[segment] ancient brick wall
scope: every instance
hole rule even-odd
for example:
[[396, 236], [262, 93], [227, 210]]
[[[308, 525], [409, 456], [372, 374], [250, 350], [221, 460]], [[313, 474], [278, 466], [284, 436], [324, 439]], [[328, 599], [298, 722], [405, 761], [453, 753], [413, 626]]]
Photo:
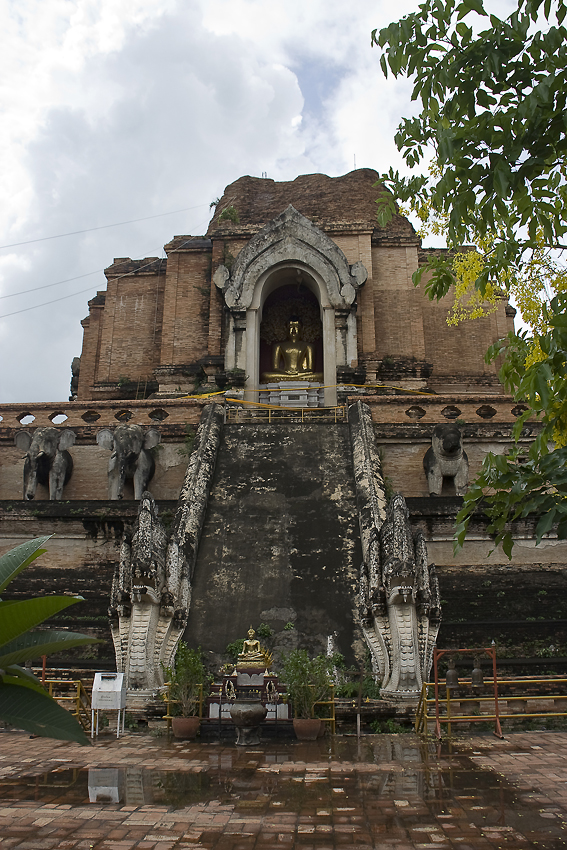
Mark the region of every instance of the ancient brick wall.
[[372, 248], [373, 290], [376, 350], [378, 359], [389, 358], [414, 358], [418, 361], [424, 361], [426, 357], [422, 313], [424, 300], [419, 292], [414, 287], [411, 277], [417, 266], [417, 249], [413, 247], [400, 247], [381, 246]]
[[94, 299], [89, 300], [89, 315], [81, 323], [84, 331], [81, 358], [81, 366], [78, 385], [77, 396], [78, 400], [88, 399], [92, 398], [94, 385], [96, 378], [100, 348], [100, 343], [104, 318], [105, 292], [98, 292]]
[[[302, 214], [319, 226], [332, 222], [358, 222], [379, 230], [376, 223], [376, 199], [379, 191], [374, 185], [378, 179], [378, 173], [372, 169], [359, 169], [339, 177], [331, 178], [323, 174], [301, 175], [290, 182], [275, 182], [274, 180], [244, 176], [227, 186], [208, 227], [208, 233], [213, 234], [226, 223], [218, 220], [224, 209], [232, 205], [238, 213], [240, 225], [263, 225], [283, 212], [290, 203]], [[404, 232], [413, 232], [411, 225], [399, 215], [387, 229], [391, 231], [399, 229]]]
[[189, 250], [176, 248], [174, 240], [172, 251], [168, 245], [168, 267], [165, 288], [162, 341], [159, 361], [160, 365], [177, 365], [194, 363], [208, 354], [211, 255], [209, 251], [199, 247]]
[[[85, 601], [70, 607], [48, 621], [49, 626], [86, 633], [103, 640], [102, 644], [90, 647], [82, 647], [48, 657], [48, 669], [52, 674], [58, 667], [103, 670], [115, 670], [115, 661], [107, 614], [113, 574], [118, 558], [124, 528], [134, 525], [139, 503], [125, 500], [120, 502], [52, 502], [0, 503], [0, 554], [30, 539], [44, 535], [54, 535], [45, 545], [47, 551], [17, 577], [1, 595], [6, 599], [54, 594], [74, 594], [83, 596]], [[160, 502], [160, 510], [166, 521], [171, 521], [176, 503]]]
[[[506, 314], [506, 303], [504, 299], [499, 301], [496, 312], [481, 318], [463, 322], [456, 326], [448, 326], [447, 321], [454, 299], [450, 295], [441, 302], [431, 301], [423, 296], [422, 307], [423, 323], [426, 353], [426, 360], [433, 365], [431, 385], [438, 389], [442, 386], [457, 389], [461, 378], [465, 377], [476, 376], [480, 379], [478, 385], [493, 386], [495, 391], [502, 392], [501, 387], [495, 379], [498, 368], [496, 364], [487, 364], [483, 358], [487, 350], [494, 341], [507, 335], [513, 328], [513, 317]], [[425, 278], [421, 288], [424, 293]]]
[[103, 316], [98, 359], [94, 383], [115, 382], [125, 378], [132, 380], [149, 377], [159, 361], [164, 278], [160, 261], [153, 257], [140, 261], [117, 261], [107, 270], [108, 284]]
[[[454, 554], [452, 546], [455, 516], [462, 502], [458, 497], [436, 497], [432, 498], [409, 498], [407, 502], [414, 528], [422, 530], [427, 540], [429, 560], [437, 565], [443, 616], [438, 641], [439, 648], [490, 647], [494, 640], [500, 675], [540, 675], [546, 673], [564, 673], [567, 667], [567, 544], [552, 537], [535, 547], [533, 519], [514, 522], [512, 530], [515, 544], [511, 561], [499, 548], [495, 550], [486, 530], [486, 523], [481, 514], [473, 517], [463, 549]], [[462, 676], [470, 675], [473, 662], [471, 658], [456, 663]]]

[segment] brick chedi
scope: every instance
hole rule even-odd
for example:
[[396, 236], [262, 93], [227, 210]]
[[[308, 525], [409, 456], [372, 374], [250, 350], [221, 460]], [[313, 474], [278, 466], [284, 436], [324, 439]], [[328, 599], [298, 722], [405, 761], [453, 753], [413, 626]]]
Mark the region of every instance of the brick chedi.
[[[409, 389], [426, 386], [436, 391], [501, 392], [493, 366], [484, 363], [483, 354], [489, 344], [513, 328], [504, 298], [495, 313], [463, 328], [447, 327], [446, 308], [430, 302], [412, 283], [412, 274], [428, 256], [409, 221], [398, 214], [385, 229], [376, 223], [377, 172], [363, 168], [336, 179], [318, 173], [279, 183], [266, 178], [242, 177], [226, 188], [205, 236], [176, 236], [164, 247], [168, 258], [118, 259], [106, 270], [108, 288], [89, 302], [89, 316], [83, 321], [84, 339], [77, 393], [78, 401], [124, 398], [128, 386], [143, 387], [143, 396], [157, 393], [161, 397], [190, 392], [200, 383], [226, 385], [225, 372], [240, 368], [246, 375], [248, 393], [256, 392], [262, 370], [251, 361], [261, 359], [262, 337], [260, 326], [272, 301], [299, 284], [326, 321], [320, 358], [326, 384], [394, 382]], [[342, 265], [364, 269], [364, 277], [350, 302], [339, 295], [326, 304], [324, 288], [328, 281], [317, 284], [310, 248], [319, 239], [315, 252], [326, 268]], [[229, 305], [230, 275], [238, 271], [239, 257], [246, 248], [246, 262], [241, 272], [254, 295]], [[260, 256], [269, 241], [273, 256], [273, 269], [260, 268]], [[213, 282], [219, 271], [228, 277], [227, 292]], [[290, 207], [298, 213], [297, 220], [278, 220]], [[328, 391], [325, 403], [332, 402], [337, 395]], [[344, 259], [333, 258], [333, 250]]]
[[[204, 235], [175, 235], [165, 247], [166, 258], [117, 258], [106, 270], [107, 286], [89, 302], [81, 356], [73, 361], [72, 398], [68, 401], [0, 405], [0, 552], [30, 537], [53, 534], [48, 552], [10, 586], [15, 598], [49, 591], [81, 593], [87, 601], [76, 624], [64, 620], [57, 625], [106, 637], [93, 658], [50, 659], [50, 667], [110, 669], [115, 662], [106, 615], [110, 599], [113, 628], [126, 617], [124, 569], [111, 601], [112, 576], [133, 539], [141, 489], [150, 490], [161, 523], [167, 582], [180, 572], [184, 603], [174, 604], [173, 618], [191, 645], [205, 647], [212, 664], [225, 661], [225, 647], [263, 622], [273, 630], [275, 653], [300, 646], [318, 654], [332, 644], [352, 663], [364, 660], [367, 646], [388, 697], [415, 697], [421, 680], [427, 678], [433, 645], [486, 645], [486, 640], [519, 641], [519, 634], [567, 649], [565, 543], [551, 534], [535, 549], [532, 517], [513, 522], [514, 563], [493, 546], [483, 515], [474, 515], [463, 550], [452, 551], [453, 520], [488, 451], [504, 454], [512, 443], [514, 423], [526, 408], [504, 393], [494, 364], [484, 363], [485, 349], [512, 330], [513, 311], [503, 296], [491, 314], [457, 328], [446, 325], [451, 298], [431, 303], [411, 277], [436, 249], [424, 249], [409, 220], [397, 214], [385, 229], [376, 221], [377, 171], [363, 168], [337, 178], [311, 173], [286, 183], [246, 176], [227, 186]], [[154, 619], [169, 617], [175, 582], [155, 585]], [[520, 439], [527, 452], [539, 423], [526, 421]], [[59, 452], [34, 451], [48, 432]], [[397, 665], [402, 654], [413, 650], [413, 666]], [[126, 434], [137, 450], [118, 451]], [[151, 667], [153, 650], [143, 658]], [[557, 660], [545, 655], [546, 668]]]

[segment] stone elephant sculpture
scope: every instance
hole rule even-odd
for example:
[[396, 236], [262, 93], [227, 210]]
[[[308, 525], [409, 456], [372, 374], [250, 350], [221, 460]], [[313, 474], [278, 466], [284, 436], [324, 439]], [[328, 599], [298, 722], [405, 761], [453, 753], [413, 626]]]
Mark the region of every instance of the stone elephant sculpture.
[[74, 432], [68, 428], [42, 427], [35, 430], [32, 434], [25, 430], [18, 431], [15, 435], [15, 444], [21, 450], [26, 452], [25, 457], [23, 480], [23, 497], [26, 501], [34, 499], [38, 483], [49, 487], [49, 500], [61, 500], [64, 486], [70, 479], [73, 468], [73, 460], [68, 450], [75, 442], [76, 436]]
[[159, 444], [161, 440], [160, 432], [154, 428], [149, 428], [146, 432], [141, 426], [133, 424], [118, 425], [114, 430], [106, 429], [99, 431], [96, 438], [99, 445], [111, 451], [108, 469], [109, 500], [122, 500], [125, 481], [130, 478], [133, 482], [135, 499], [139, 500], [153, 476], [155, 469], [155, 462], [150, 449]]
[[432, 437], [432, 445], [427, 451], [422, 462], [427, 478], [430, 495], [441, 496], [444, 478], [452, 478], [454, 482], [456, 495], [462, 496], [466, 493], [468, 482], [468, 459], [463, 447], [462, 433], [457, 425], [448, 423], [435, 426]]

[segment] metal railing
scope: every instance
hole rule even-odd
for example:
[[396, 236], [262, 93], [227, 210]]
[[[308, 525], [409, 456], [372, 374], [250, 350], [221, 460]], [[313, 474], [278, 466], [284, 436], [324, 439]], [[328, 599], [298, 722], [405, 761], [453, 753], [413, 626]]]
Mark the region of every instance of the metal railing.
[[[493, 658], [493, 677], [484, 681], [482, 685], [474, 684], [471, 679], [459, 679], [458, 692], [456, 687], [446, 687], [445, 695], [440, 694], [442, 686], [436, 674], [435, 681], [423, 684], [415, 719], [415, 732], [427, 737], [430, 725], [434, 725], [434, 731], [437, 738], [442, 737], [441, 726], [446, 725], [449, 737], [453, 723], [493, 722], [495, 736], [503, 738], [500, 721], [505, 719], [567, 717], [567, 677], [539, 677], [501, 678], [496, 675], [495, 649], [479, 650], [435, 650], [434, 662], [443, 654], [472, 653], [485, 652]], [[502, 710], [505, 701], [507, 710]]]
[[91, 730], [91, 699], [90, 695], [84, 686], [81, 680], [55, 679], [45, 679], [44, 682], [50, 696], [54, 698], [57, 702], [67, 708], [69, 702], [74, 704], [71, 714], [76, 718], [86, 732]]
[[249, 403], [245, 407], [243, 401], [234, 404], [227, 401], [225, 408], [225, 421], [230, 423], [261, 422], [271, 423], [275, 421], [304, 422], [324, 421], [336, 423], [346, 421], [346, 405], [322, 408], [296, 407], [286, 407], [263, 405], [255, 403]]
[[313, 717], [315, 717], [315, 706], [331, 706], [329, 717], [318, 717], [323, 722], [328, 723], [333, 736], [335, 734], [336, 724], [335, 703], [334, 690], [334, 686], [331, 686], [330, 691], [330, 700], [320, 700], [315, 703], [313, 707]]

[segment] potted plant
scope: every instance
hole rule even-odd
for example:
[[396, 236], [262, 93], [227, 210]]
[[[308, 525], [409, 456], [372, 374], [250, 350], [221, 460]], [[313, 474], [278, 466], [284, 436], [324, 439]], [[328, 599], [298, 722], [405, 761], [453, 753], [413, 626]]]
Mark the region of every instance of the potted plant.
[[329, 698], [333, 680], [333, 658], [321, 654], [311, 659], [306, 650], [295, 649], [283, 657], [283, 677], [286, 683], [288, 693], [292, 703], [295, 716], [293, 722], [296, 737], [300, 740], [314, 740], [318, 737], [322, 725], [321, 720], [314, 716], [314, 709], [317, 702]]
[[199, 728], [200, 722], [200, 710], [202, 687], [206, 680], [207, 674], [203, 663], [201, 648], [192, 649], [185, 642], [181, 641], [178, 646], [173, 667], [164, 669], [165, 675], [170, 685], [170, 693], [173, 734], [179, 738], [194, 738]]

